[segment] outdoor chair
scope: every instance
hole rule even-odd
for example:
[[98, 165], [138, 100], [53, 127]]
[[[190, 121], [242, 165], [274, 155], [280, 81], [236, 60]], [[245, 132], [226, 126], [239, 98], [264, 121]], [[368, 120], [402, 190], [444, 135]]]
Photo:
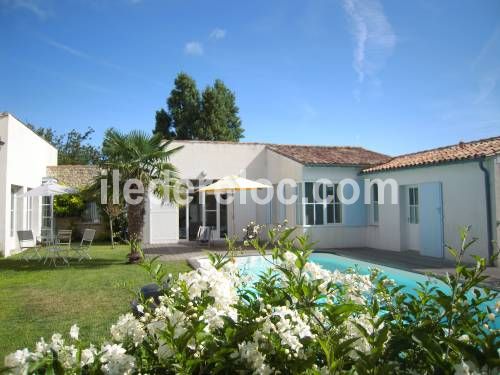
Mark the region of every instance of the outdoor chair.
[[200, 226], [198, 230], [197, 236], [197, 240], [198, 244], [203, 245], [208, 244], [210, 247], [213, 241], [213, 234], [212, 227], [208, 226]]
[[92, 259], [89, 253], [96, 231], [97, 230], [91, 229], [85, 229], [83, 235], [81, 242], [78, 246], [70, 248], [78, 254], [79, 258], [78, 260], [79, 262], [86, 258], [90, 260]]
[[[22, 257], [26, 262], [36, 257], [40, 260], [43, 258], [39, 252], [40, 247], [38, 246], [35, 238], [31, 230], [22, 230], [17, 232], [18, 239], [20, 247], [22, 253]], [[34, 254], [28, 254], [26, 250], [34, 250]]]
[[72, 230], [59, 230], [56, 237], [56, 244], [58, 247], [65, 248], [68, 250], [70, 249], [71, 245], [72, 234]]

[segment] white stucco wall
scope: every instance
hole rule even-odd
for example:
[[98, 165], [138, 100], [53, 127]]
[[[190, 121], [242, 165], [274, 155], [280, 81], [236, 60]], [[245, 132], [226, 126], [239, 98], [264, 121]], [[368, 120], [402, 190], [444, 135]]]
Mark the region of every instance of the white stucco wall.
[[[16, 185], [22, 187], [22, 191], [39, 186], [42, 182], [42, 178], [46, 176], [46, 170], [47, 166], [57, 165], [57, 150], [11, 115], [0, 117], [0, 135], [6, 144], [0, 149], [0, 161], [3, 172], [0, 176], [0, 216], [0, 250], [7, 256], [14, 252], [18, 247], [17, 236], [10, 236], [10, 215], [11, 201], [10, 197], [11, 185]], [[25, 229], [26, 221], [26, 198], [17, 198], [16, 203], [18, 205], [16, 221], [16, 230]], [[33, 217], [32, 221], [35, 234], [39, 234], [41, 214], [40, 210], [41, 200], [33, 199]]]
[[265, 146], [261, 144], [244, 143], [238, 144], [227, 142], [182, 141], [176, 141], [172, 143], [172, 147], [183, 146], [181, 150], [173, 155], [171, 161], [178, 169], [182, 179], [199, 179], [203, 171], [206, 179], [219, 179], [228, 175], [240, 175], [250, 179], [255, 179], [264, 176], [266, 172], [265, 161]]
[[[181, 150], [173, 155], [171, 161], [177, 168], [181, 179], [197, 179], [216, 180], [229, 175], [239, 175], [254, 180], [267, 177], [266, 160], [266, 147], [261, 144], [246, 143], [236, 144], [228, 142], [180, 141], [174, 141], [170, 147], [184, 146]], [[174, 242], [178, 240], [178, 207], [174, 205], [163, 204], [152, 198], [146, 207], [145, 233], [144, 242], [152, 244]], [[251, 221], [257, 221], [257, 211], [256, 206], [249, 197], [249, 193], [244, 193], [248, 196], [243, 210], [239, 198], [240, 194], [236, 194], [236, 202], [234, 226], [236, 234], [241, 238], [242, 234], [241, 228]], [[227, 222], [229, 234], [233, 236], [232, 204], [228, 208], [228, 218]]]
[[[471, 224], [471, 237], [478, 237], [478, 242], [469, 252], [485, 257], [487, 256], [487, 231], [486, 206], [484, 180], [484, 174], [479, 168], [477, 160], [468, 162], [445, 164], [433, 166], [396, 170], [388, 172], [367, 174], [363, 177], [372, 179], [377, 178], [385, 179], [392, 178], [396, 180], [400, 186], [418, 184], [428, 182], [441, 182], [442, 186], [444, 233], [444, 243], [455, 247], [459, 247], [459, 228]], [[406, 250], [404, 242], [401, 237], [403, 220], [400, 206], [390, 204], [389, 189], [386, 189], [385, 202], [379, 206], [380, 217], [378, 225], [368, 226], [366, 232], [366, 246], [371, 247], [392, 250]], [[492, 160], [488, 160], [487, 165], [493, 173]], [[445, 257], [450, 258], [449, 252], [445, 251]]]
[[[315, 181], [323, 177], [337, 183], [347, 178], [360, 182], [360, 199], [364, 199], [364, 179], [393, 178], [398, 184], [398, 194], [408, 185], [416, 185], [428, 182], [438, 182], [442, 184], [444, 227], [444, 243], [459, 247], [459, 228], [468, 224], [472, 225], [472, 236], [480, 238], [472, 252], [482, 256], [487, 256], [486, 206], [484, 191], [484, 174], [479, 168], [477, 161], [396, 170], [387, 172], [360, 175], [360, 167], [304, 166], [259, 144], [236, 144], [221, 142], [177, 141], [173, 145], [184, 145], [183, 149], [173, 156], [172, 162], [179, 170], [182, 179], [199, 179], [202, 175], [207, 179], [217, 179], [232, 174], [239, 174], [251, 179], [267, 178], [274, 185], [286, 177], [296, 181]], [[316, 248], [344, 248], [367, 247], [399, 251], [407, 250], [405, 229], [406, 221], [404, 194], [400, 194], [403, 204], [391, 204], [391, 192], [388, 186], [384, 191], [384, 204], [379, 205], [379, 224], [372, 225], [369, 218], [371, 208], [362, 201], [355, 207], [343, 207], [343, 223], [315, 226], [299, 226], [297, 234], [306, 233], [317, 243]], [[163, 205], [152, 200], [148, 207], [149, 212], [146, 216], [145, 240], [149, 243], [176, 242], [178, 237], [178, 207], [170, 205]], [[263, 224], [269, 222], [269, 207], [253, 204], [246, 192], [248, 204], [241, 206], [237, 196], [235, 214], [235, 226], [237, 237], [242, 238], [241, 228], [251, 221]], [[500, 216], [500, 164], [490, 159], [486, 163], [491, 172], [493, 197], [492, 205], [495, 223]], [[291, 226], [296, 226], [296, 204], [285, 206], [284, 213]], [[232, 205], [227, 209], [229, 234], [232, 234]], [[495, 230], [495, 239], [500, 235]]]

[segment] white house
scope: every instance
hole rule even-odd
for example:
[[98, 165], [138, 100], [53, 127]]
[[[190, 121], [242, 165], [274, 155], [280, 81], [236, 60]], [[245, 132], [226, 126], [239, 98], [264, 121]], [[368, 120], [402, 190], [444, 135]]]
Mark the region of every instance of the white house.
[[[385, 155], [358, 147], [312, 146], [196, 141], [175, 141], [173, 146], [184, 146], [171, 160], [178, 169], [182, 179], [191, 181], [194, 186], [190, 194], [193, 199], [187, 206], [164, 204], [153, 197], [147, 200], [144, 234], [145, 244], [160, 244], [193, 240], [200, 225], [212, 226], [216, 238], [221, 239], [228, 235], [243, 238], [242, 228], [251, 221], [269, 225], [288, 220], [289, 225], [297, 227], [297, 233], [309, 234], [317, 247], [326, 249], [363, 247], [398, 251], [413, 250], [422, 254], [440, 258], [449, 256], [444, 245], [459, 246], [458, 230], [465, 225], [472, 225], [472, 235], [479, 238], [473, 252], [485, 257], [493, 252], [493, 244], [500, 236], [500, 136], [391, 158]], [[36, 235], [40, 234], [43, 220], [47, 220], [50, 213], [42, 199], [19, 197], [26, 191], [39, 185], [45, 176], [66, 176], [61, 180], [67, 180], [66, 172], [76, 173], [80, 179], [84, 169], [74, 167], [57, 170], [49, 167], [57, 165], [57, 150], [34, 133], [9, 113], [0, 113], [0, 252], [7, 257], [18, 249], [16, 230], [32, 229]], [[264, 179], [273, 187], [271, 200], [262, 204], [257, 202], [254, 195], [262, 200], [267, 195], [267, 191], [237, 193], [233, 204], [223, 204], [213, 195], [200, 194], [195, 188], [229, 175], [238, 175], [255, 180]], [[280, 195], [287, 199], [300, 197], [294, 201], [282, 202]], [[315, 200], [315, 192], [320, 194]]]
[[12, 254], [19, 248], [16, 234], [16, 230], [32, 229], [36, 235], [40, 234], [42, 217], [42, 199], [32, 198], [19, 198], [19, 195], [31, 188], [39, 186], [46, 175], [46, 166], [57, 165], [57, 150], [52, 146], [33, 132], [16, 118], [8, 113], [0, 113], [0, 253], [7, 257]]
[[[358, 147], [335, 147], [192, 141], [176, 141], [173, 146], [184, 146], [171, 160], [178, 169], [182, 179], [190, 180], [195, 184], [216, 180], [228, 175], [241, 175], [252, 180], [267, 179], [273, 186], [275, 194], [279, 188], [286, 198], [296, 194], [302, 198], [293, 203], [280, 203], [276, 196], [268, 204], [257, 204], [251, 197], [251, 192], [245, 192], [246, 203], [241, 203], [240, 194], [236, 194], [235, 204], [224, 205], [212, 195], [203, 196], [194, 189], [190, 205], [180, 206], [163, 204], [153, 197], [148, 201], [145, 225], [145, 242], [150, 245], [194, 239], [200, 225], [213, 226], [216, 238], [223, 238], [226, 234], [243, 238], [242, 228], [251, 220], [263, 225], [278, 223], [285, 219], [301, 233], [308, 233], [317, 244], [317, 248], [349, 248], [364, 247], [397, 251], [414, 250], [422, 254], [437, 257], [450, 257], [444, 245], [459, 246], [459, 228], [466, 225], [472, 225], [472, 235], [479, 238], [473, 252], [484, 257], [492, 252], [492, 244], [499, 236], [497, 225], [500, 215], [500, 137], [496, 137], [393, 158]], [[319, 179], [328, 179], [331, 184], [320, 185], [324, 198], [334, 195], [339, 183], [345, 200], [353, 197], [355, 190], [351, 183], [356, 182], [360, 190], [360, 198], [351, 204], [341, 202], [338, 195], [329, 201], [317, 201], [312, 198], [314, 185]], [[294, 181], [297, 186], [292, 183], [279, 187], [283, 179]], [[394, 187], [382, 184], [388, 179], [394, 180]], [[366, 183], [369, 199], [365, 202], [364, 193]], [[234, 231], [231, 224], [234, 209]], [[394, 195], [397, 202], [390, 202]]]

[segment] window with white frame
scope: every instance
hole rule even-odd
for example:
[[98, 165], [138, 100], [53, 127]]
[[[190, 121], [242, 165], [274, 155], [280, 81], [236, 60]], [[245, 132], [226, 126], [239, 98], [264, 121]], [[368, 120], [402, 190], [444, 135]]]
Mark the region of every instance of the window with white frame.
[[16, 194], [18, 189], [16, 185], [11, 185], [10, 208], [10, 236], [12, 237], [14, 236], [16, 219], [16, 214], [15, 216], [16, 208]]
[[419, 222], [419, 206], [418, 187], [411, 187], [408, 189], [409, 195], [409, 223], [412, 224], [418, 224]]
[[52, 204], [51, 197], [47, 196], [42, 196], [42, 220], [41, 235], [43, 239], [52, 239], [52, 222], [53, 218], [52, 213]]
[[378, 184], [374, 184], [373, 186], [372, 184], [372, 199], [371, 203], [372, 209], [372, 223], [374, 224], [378, 224], [379, 220], [379, 195]]
[[303, 221], [305, 225], [316, 225], [337, 224], [342, 222], [342, 206], [337, 193], [338, 186], [337, 184], [329, 185], [321, 183], [317, 184], [313, 182], [305, 182], [303, 190], [303, 207], [304, 219]]
[[[32, 225], [33, 205], [33, 197], [27, 197], [26, 206], [26, 227], [28, 230], [32, 230]], [[32, 189], [28, 189], [29, 192]]]

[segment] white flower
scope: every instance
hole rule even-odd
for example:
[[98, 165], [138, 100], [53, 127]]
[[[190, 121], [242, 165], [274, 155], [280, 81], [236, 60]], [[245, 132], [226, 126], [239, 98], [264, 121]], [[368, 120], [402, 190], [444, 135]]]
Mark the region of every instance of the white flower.
[[90, 347], [83, 350], [82, 349], [81, 358], [81, 366], [89, 365], [93, 363], [95, 361], [95, 357], [97, 353], [97, 350], [91, 345]]
[[137, 346], [142, 343], [146, 335], [145, 331], [142, 325], [131, 313], [127, 313], [127, 314], [120, 316], [118, 322], [110, 328], [111, 334], [114, 340], [118, 342], [123, 342], [129, 339]]
[[455, 365], [454, 369], [455, 371], [455, 375], [484, 375], [488, 374], [488, 371], [479, 369], [471, 362], [466, 362], [462, 361], [462, 362], [456, 365]]
[[112, 345], [108, 344], [103, 347], [101, 351], [103, 353], [100, 359], [102, 364], [101, 369], [105, 374], [116, 375], [125, 375], [132, 374], [135, 367], [135, 358], [127, 354], [125, 349], [121, 345], [113, 344]]
[[6, 356], [4, 362], [5, 367], [9, 368], [11, 374], [26, 374], [28, 370], [29, 363], [28, 362], [30, 358], [30, 352], [26, 349], [19, 350]]
[[488, 319], [491, 321], [495, 321], [496, 317], [494, 313], [489, 313], [488, 315]]
[[43, 338], [39, 338], [41, 339], [36, 343], [35, 350], [38, 356], [41, 357], [49, 352], [50, 352], [50, 345], [46, 343], [44, 339]]
[[67, 369], [71, 369], [72, 368], [76, 365], [77, 361], [77, 354], [78, 350], [72, 345], [70, 346], [65, 346], [61, 347], [58, 354], [58, 358], [61, 363], [63, 368]]
[[52, 335], [51, 340], [51, 346], [50, 344], [51, 349], [57, 352], [64, 346], [64, 339], [63, 339], [61, 334], [57, 333], [56, 333]]
[[272, 368], [268, 366], [265, 362], [265, 356], [259, 350], [258, 344], [254, 342], [247, 342], [249, 341], [238, 344], [239, 356], [240, 358], [251, 366], [253, 370], [253, 375], [269, 375], [273, 373]]
[[465, 342], [469, 342], [470, 339], [468, 335], [466, 334], [461, 335], [458, 339], [460, 341]]
[[143, 314], [144, 312], [144, 306], [140, 304], [136, 306], [136, 308], [139, 313]]
[[75, 324], [71, 326], [70, 331], [70, 337], [75, 340], [78, 340], [79, 336], [79, 327]]

